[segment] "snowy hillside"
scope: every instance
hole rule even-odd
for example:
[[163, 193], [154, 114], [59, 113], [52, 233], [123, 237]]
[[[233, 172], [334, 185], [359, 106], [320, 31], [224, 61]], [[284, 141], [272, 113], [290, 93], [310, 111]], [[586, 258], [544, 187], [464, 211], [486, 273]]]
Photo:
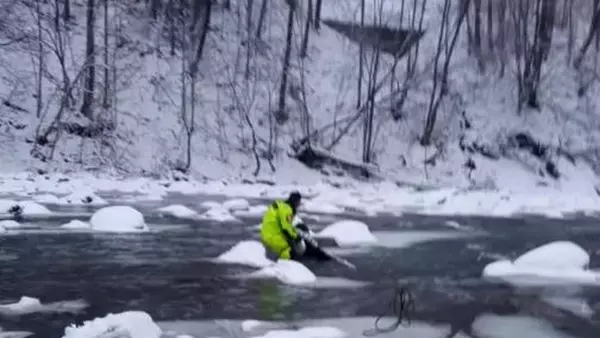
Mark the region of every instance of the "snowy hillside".
[[[182, 77], [182, 50], [170, 47], [170, 35], [187, 28], [170, 24], [163, 12], [153, 21], [145, 1], [108, 2], [107, 33], [105, 37], [104, 2], [96, 2], [95, 19], [96, 86], [93, 124], [81, 115], [86, 47], [86, 0], [70, 0], [72, 20], [56, 29], [55, 2], [42, 3], [37, 9], [34, 1], [21, 1], [3, 5], [0, 35], [0, 129], [2, 170], [16, 172], [32, 168], [63, 171], [94, 171], [136, 175], [166, 175], [176, 168], [185, 167], [187, 146], [186, 127], [193, 121], [190, 173], [200, 178], [249, 177], [256, 172], [257, 157], [260, 163], [259, 176], [285, 181], [314, 180], [337, 169], [312, 170], [290, 156], [292, 143], [331, 124], [311, 142], [316, 150], [335, 143], [328, 151], [336, 157], [359, 163], [363, 158], [363, 115], [357, 115], [357, 84], [359, 73], [359, 45], [326, 24], [329, 20], [360, 23], [360, 0], [326, 1], [322, 7], [320, 30], [311, 26], [306, 59], [300, 55], [308, 2], [296, 10], [286, 101], [289, 120], [281, 124], [274, 120], [283, 65], [289, 7], [286, 1], [269, 1], [261, 37], [256, 39], [255, 32], [263, 1], [253, 1], [250, 44], [248, 40], [246, 0], [217, 1], [213, 1], [208, 35], [199, 68], [193, 107], [189, 90], [182, 96], [182, 78], [190, 88], [189, 77]], [[408, 63], [403, 56], [391, 77], [394, 61], [392, 55], [381, 53], [376, 81], [382, 87], [375, 95], [371, 163], [377, 176], [401, 182], [485, 188], [528, 189], [535, 186], [549, 186], [576, 191], [595, 189], [596, 144], [600, 141], [599, 85], [596, 76], [598, 54], [592, 45], [578, 71], [572, 62], [588, 33], [593, 5], [579, 2], [570, 11], [571, 21], [562, 6], [571, 2], [557, 2], [551, 49], [542, 68], [538, 93], [540, 110], [519, 107], [516, 75], [521, 71], [514, 58], [517, 35], [513, 18], [520, 0], [509, 0], [504, 22], [498, 18], [498, 1], [481, 1], [481, 48], [469, 54], [469, 33], [476, 23], [476, 1], [470, 1], [469, 18], [462, 23], [448, 69], [447, 92], [440, 105], [429, 147], [421, 146], [432, 91], [439, 92], [439, 80], [434, 82], [434, 66], [445, 4], [444, 0], [414, 1], [366, 0], [365, 23], [425, 31], [417, 47], [408, 51], [415, 63], [414, 75], [405, 82]], [[450, 1], [447, 42], [440, 53], [447, 53], [463, 1]], [[61, 102], [69, 102], [60, 115], [59, 132], [39, 140], [60, 113]], [[371, 48], [365, 47], [365, 75], [378, 54]], [[398, 88], [407, 84], [406, 101], [398, 109]], [[108, 105], [103, 107], [105, 68], [108, 72]], [[488, 35], [487, 2], [492, 2], [492, 32]], [[65, 74], [73, 87], [70, 95], [63, 95]], [[60, 66], [57, 48], [63, 42], [64, 72]], [[38, 86], [39, 55], [43, 56], [41, 90]], [[362, 101], [367, 100], [368, 78], [364, 76]], [[505, 41], [503, 50], [488, 41]], [[501, 77], [502, 59], [507, 64]], [[42, 92], [41, 107], [36, 99]], [[530, 38], [534, 35], [532, 18]]]

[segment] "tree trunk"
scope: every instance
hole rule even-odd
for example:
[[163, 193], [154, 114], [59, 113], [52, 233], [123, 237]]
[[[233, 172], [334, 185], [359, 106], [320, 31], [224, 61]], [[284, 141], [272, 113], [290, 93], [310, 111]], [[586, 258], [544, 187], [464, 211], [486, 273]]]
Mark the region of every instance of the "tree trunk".
[[279, 94], [278, 109], [276, 119], [279, 124], [285, 123], [288, 119], [286, 111], [286, 103], [287, 85], [290, 62], [292, 43], [293, 35], [294, 15], [297, 4], [295, 0], [287, 0], [289, 8], [288, 12], [286, 42], [282, 70], [281, 82], [279, 90]]
[[95, 41], [94, 37], [95, 29], [95, 0], [87, 0], [87, 6], [86, 10], [87, 14], [86, 33], [86, 59], [84, 64], [85, 70], [85, 82], [83, 98], [83, 103], [81, 109], [81, 113], [89, 119], [93, 119], [93, 111], [92, 107], [94, 98], [95, 84]]
[[71, 11], [70, 0], [64, 0], [63, 19], [66, 23], [67, 22], [70, 20], [71, 16]]
[[44, 57], [43, 38], [42, 21], [41, 0], [36, 0], [37, 22], [38, 44], [38, 58], [37, 81], [37, 87], [36, 110], [36, 117], [40, 119], [42, 111], [43, 89], [42, 83], [43, 77]]
[[109, 7], [108, 4], [109, 0], [104, 0], [104, 36], [103, 34], [104, 40], [104, 68], [103, 66], [104, 72], [104, 87], [103, 104], [103, 108], [105, 109], [109, 108], [110, 104], [109, 105], [110, 100], [109, 96], [110, 88], [109, 65], [109, 44], [108, 33], [109, 29], [108, 16], [108, 11]]
[[316, 0], [316, 4], [315, 15], [314, 21], [315, 29], [319, 30], [320, 28], [321, 15], [322, 5], [322, 0]]
[[[361, 106], [362, 102], [362, 83], [364, 74], [364, 45], [362, 35], [359, 42], [359, 60], [357, 90], [357, 100], [356, 107], [357, 109]], [[365, 25], [365, 0], [361, 0], [360, 9], [360, 25], [362, 31]]]
[[262, 32], [266, 15], [268, 9], [267, 5], [269, 0], [263, 0], [262, 2], [258, 20], [257, 24], [256, 37], [257, 39], [261, 39], [262, 35]]
[[308, 2], [307, 7], [307, 18], [306, 20], [304, 33], [301, 46], [301, 52], [300, 54], [301, 58], [305, 58], [307, 56], [307, 52], [309, 41], [310, 29], [312, 25], [313, 17], [313, 1], [311, 0], [307, 0]]
[[250, 77], [250, 62], [252, 55], [252, 48], [253, 44], [251, 41], [253, 36], [252, 31], [252, 17], [254, 4], [254, 0], [246, 0], [246, 41], [246, 59], [245, 66], [244, 77], [247, 81]]

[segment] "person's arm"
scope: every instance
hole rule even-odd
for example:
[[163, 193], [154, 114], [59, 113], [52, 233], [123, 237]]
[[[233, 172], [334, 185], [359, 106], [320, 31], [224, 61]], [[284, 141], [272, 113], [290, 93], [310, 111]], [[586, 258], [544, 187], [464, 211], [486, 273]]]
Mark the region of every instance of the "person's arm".
[[293, 240], [297, 240], [299, 236], [293, 224], [293, 220], [294, 216], [291, 208], [287, 206], [278, 209], [279, 214], [279, 218], [281, 227], [285, 234], [289, 236]]

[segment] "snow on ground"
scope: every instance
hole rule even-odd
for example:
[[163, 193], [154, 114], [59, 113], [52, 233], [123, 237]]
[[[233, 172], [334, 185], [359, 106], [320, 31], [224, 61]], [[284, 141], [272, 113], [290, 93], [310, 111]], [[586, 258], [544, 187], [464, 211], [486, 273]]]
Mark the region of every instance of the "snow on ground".
[[[61, 176], [46, 178], [34, 176], [30, 180], [18, 175], [11, 176], [0, 175], [0, 191], [28, 197], [32, 193], [48, 192], [54, 195], [65, 195], [70, 196], [78, 191], [87, 191], [86, 196], [92, 196], [90, 190], [97, 194], [101, 192], [112, 192], [150, 194], [163, 196], [169, 193], [181, 193], [231, 196], [235, 198], [224, 203], [210, 201], [201, 203], [200, 207], [206, 209], [203, 218], [215, 218], [227, 221], [234, 220], [235, 216], [259, 216], [267, 207], [263, 205], [251, 205], [241, 197], [249, 198], [284, 199], [292, 190], [298, 190], [304, 195], [302, 211], [325, 213], [340, 213], [344, 208], [370, 214], [385, 212], [409, 212], [440, 215], [460, 214], [465, 215], [482, 215], [508, 217], [520, 214], [534, 214], [560, 218], [566, 214], [575, 212], [600, 213], [600, 199], [596, 194], [574, 193], [563, 192], [542, 188], [525, 191], [501, 190], [481, 190], [473, 191], [450, 188], [423, 191], [408, 187], [400, 187], [390, 182], [374, 183], [370, 184], [355, 182], [345, 188], [335, 188], [324, 182], [311, 185], [296, 184], [288, 185], [245, 184], [232, 182], [214, 181], [200, 182], [196, 181], [178, 182], [177, 188], [162, 181], [141, 178], [135, 179], [120, 179], [97, 178], [90, 175], [76, 176], [64, 182]], [[2, 200], [0, 204], [0, 212], [5, 211], [19, 203], [28, 208], [25, 212], [49, 212], [33, 201], [17, 201]], [[46, 193], [38, 202], [48, 201], [52, 205], [62, 198], [52, 199]]]
[[161, 338], [162, 331], [147, 313], [138, 311], [129, 311], [116, 314], [108, 314], [107, 316], [84, 322], [81, 326], [72, 325], [66, 328], [62, 338], [80, 338], [111, 337], [146, 338]]
[[0, 305], [0, 314], [8, 316], [18, 316], [36, 313], [71, 313], [76, 314], [86, 309], [89, 305], [84, 300], [62, 301], [44, 304], [39, 299], [25, 296], [22, 296], [18, 302]]
[[95, 212], [90, 219], [91, 229], [95, 231], [112, 232], [144, 232], [149, 231], [149, 229], [145, 222], [143, 214], [129, 206], [108, 206], [110, 207], [105, 207]]
[[590, 258], [589, 254], [583, 249], [574, 243], [566, 241], [556, 241], [544, 245], [523, 254], [513, 261], [507, 260], [501, 260], [488, 264], [483, 271], [483, 276], [489, 278], [497, 278], [505, 280], [516, 285], [542, 285], [555, 283], [560, 284], [591, 285], [600, 285], [600, 272], [596, 272], [588, 269]]

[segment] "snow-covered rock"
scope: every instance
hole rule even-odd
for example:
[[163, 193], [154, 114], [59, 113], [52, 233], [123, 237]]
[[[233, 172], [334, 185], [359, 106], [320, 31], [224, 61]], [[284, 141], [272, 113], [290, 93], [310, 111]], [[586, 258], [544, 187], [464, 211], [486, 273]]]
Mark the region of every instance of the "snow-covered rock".
[[48, 215], [53, 213], [49, 209], [33, 201], [26, 200], [24, 201], [0, 200], [0, 213], [8, 213], [17, 214], [23, 216], [33, 216]]
[[57, 205], [60, 204], [60, 197], [59, 199], [56, 195], [50, 194], [40, 194], [42, 195], [37, 195], [33, 196], [33, 200], [39, 203], [46, 204], [53, 204]]
[[87, 190], [81, 190], [72, 193], [59, 199], [58, 204], [65, 205], [82, 205], [99, 206], [108, 205], [108, 202], [95, 194], [93, 191]]
[[90, 321], [86, 321], [80, 326], [72, 325], [66, 328], [62, 338], [96, 338], [105, 337], [150, 338], [161, 338], [162, 332], [160, 328], [152, 319], [149, 314], [139, 311], [128, 311], [123, 313], [113, 314], [109, 314], [105, 317], [95, 319]]
[[70, 222], [63, 224], [60, 227], [64, 229], [91, 229], [91, 224], [78, 220], [71, 220]]
[[110, 207], [105, 207], [95, 212], [90, 219], [91, 228], [96, 231], [113, 232], [142, 232], [149, 231], [148, 227], [145, 223], [144, 216], [137, 210], [129, 206], [108, 206]]
[[169, 215], [178, 218], [192, 218], [198, 215], [196, 211], [189, 208], [183, 205], [173, 204], [175, 205], [171, 205], [160, 208], [157, 210], [159, 213]]
[[263, 245], [257, 241], [250, 240], [246, 241], [242, 241], [238, 243], [228, 251], [220, 255], [217, 260], [228, 263], [247, 265], [249, 266], [261, 268], [273, 264], [273, 262], [266, 257], [266, 251]]
[[590, 262], [590, 256], [585, 250], [575, 243], [567, 241], [557, 241], [540, 246], [527, 252], [514, 260], [514, 264], [520, 266], [530, 266], [551, 268], [560, 269], [569, 269], [573, 268], [586, 269]]
[[600, 284], [600, 273], [586, 269], [589, 263], [589, 255], [580, 247], [573, 242], [557, 241], [542, 246], [532, 250], [519, 257], [513, 261], [507, 260], [500, 260], [489, 264], [483, 269], [483, 277], [499, 278], [504, 279], [515, 284], [541, 284], [554, 283], [577, 284]]
[[250, 207], [250, 203], [245, 199], [237, 198], [235, 199], [230, 199], [224, 202], [222, 205], [224, 208], [230, 211], [241, 211], [248, 210]]
[[343, 246], [363, 244], [372, 244], [377, 242], [377, 238], [370, 232], [368, 225], [359, 221], [351, 220], [344, 220], [333, 223], [318, 233], [317, 237], [322, 237], [333, 238], [339, 246]]
[[263, 205], [253, 205], [255, 206], [251, 206], [246, 210], [234, 210], [233, 212], [236, 216], [249, 217], [262, 217], [263, 214], [267, 211], [268, 207], [269, 206]]
[[12, 220], [2, 220], [4, 221], [0, 221], [0, 228], [9, 229], [21, 228], [21, 224], [19, 222]]
[[316, 282], [317, 278], [312, 271], [310, 271], [307, 267], [300, 263], [292, 260], [280, 260], [255, 272], [250, 275], [252, 277], [266, 277], [275, 278], [282, 282], [282, 283], [295, 285], [308, 284]]

